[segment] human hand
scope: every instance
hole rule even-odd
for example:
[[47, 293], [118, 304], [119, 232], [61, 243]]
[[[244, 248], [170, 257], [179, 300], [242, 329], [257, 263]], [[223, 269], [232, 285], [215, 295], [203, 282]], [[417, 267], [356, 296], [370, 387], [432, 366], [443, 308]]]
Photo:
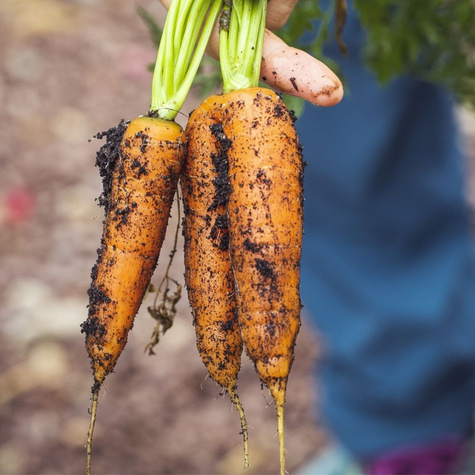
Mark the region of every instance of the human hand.
[[[340, 102], [343, 96], [343, 87], [340, 80], [325, 64], [303, 51], [289, 46], [271, 31], [281, 28], [289, 17], [298, 0], [271, 0], [268, 4], [261, 69], [261, 80], [273, 88], [281, 92], [302, 98], [318, 106], [333, 106]], [[210, 40], [208, 51], [214, 58], [218, 59], [218, 29], [216, 28]], [[167, 9], [172, 0], [160, 0]]]

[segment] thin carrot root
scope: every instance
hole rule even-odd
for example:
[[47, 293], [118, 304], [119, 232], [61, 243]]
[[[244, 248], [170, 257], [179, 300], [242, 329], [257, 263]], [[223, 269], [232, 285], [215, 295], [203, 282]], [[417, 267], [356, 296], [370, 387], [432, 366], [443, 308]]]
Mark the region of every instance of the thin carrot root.
[[285, 467], [285, 458], [284, 435], [284, 404], [276, 404], [277, 420], [277, 428], [279, 447], [280, 471], [280, 475], [285, 475], [286, 472]]
[[243, 438], [244, 463], [244, 470], [250, 467], [249, 457], [248, 430], [248, 428], [244, 410], [239, 398], [237, 394], [234, 390], [227, 390], [228, 393], [232, 402], [239, 413], [241, 425], [241, 431]]
[[93, 389], [91, 407], [91, 415], [87, 441], [86, 450], [87, 454], [86, 475], [91, 475], [91, 462], [92, 446], [94, 429], [96, 418], [98, 403], [98, 398], [100, 389], [101, 388], [97, 387]]
[[279, 438], [279, 449], [280, 471], [280, 475], [285, 475], [285, 459], [284, 436], [284, 406], [279, 404], [276, 408], [277, 412], [277, 434]]
[[285, 475], [286, 472], [285, 467], [285, 457], [284, 434], [284, 412], [287, 381], [287, 377], [282, 379], [274, 379], [270, 381], [269, 386], [270, 392], [274, 400], [277, 418], [277, 432], [279, 448], [280, 471], [280, 475]]

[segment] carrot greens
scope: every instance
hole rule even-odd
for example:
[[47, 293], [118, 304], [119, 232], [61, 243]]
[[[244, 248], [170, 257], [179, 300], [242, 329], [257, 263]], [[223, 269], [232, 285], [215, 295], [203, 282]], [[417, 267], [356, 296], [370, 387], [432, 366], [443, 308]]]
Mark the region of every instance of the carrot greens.
[[152, 81], [152, 91], [150, 112], [165, 120], [173, 120], [184, 102], [197, 72], [216, 21], [222, 6], [222, 0], [173, 0], [167, 15], [158, 50]]
[[235, 90], [258, 86], [262, 54], [267, 6], [267, 0], [234, 0], [231, 2], [225, 2], [220, 20], [220, 30], [219, 45], [220, 63], [223, 80], [223, 94]]

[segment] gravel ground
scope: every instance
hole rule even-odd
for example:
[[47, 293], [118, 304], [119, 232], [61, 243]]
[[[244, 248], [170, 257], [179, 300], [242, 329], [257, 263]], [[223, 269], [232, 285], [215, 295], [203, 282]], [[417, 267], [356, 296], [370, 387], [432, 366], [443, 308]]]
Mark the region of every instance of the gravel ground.
[[[102, 211], [94, 202], [102, 188], [94, 161], [99, 142], [88, 140], [97, 132], [147, 111], [151, 78], [145, 66], [154, 59], [155, 52], [145, 27], [135, 12], [135, 3], [101, 0], [1, 0], [0, 17], [0, 183], [0, 474], [71, 474], [84, 472], [89, 397], [92, 377], [78, 325], [86, 318], [87, 291], [101, 231]], [[153, 358], [143, 353], [154, 323], [142, 310], [115, 373], [109, 377], [101, 394], [92, 463], [96, 474], [241, 474], [242, 452], [239, 422], [236, 411], [208, 377], [196, 350], [187, 299], [182, 299], [174, 327], [166, 334]], [[325, 435], [313, 414], [314, 393], [310, 375], [318, 357], [316, 339], [307, 328], [299, 335], [295, 363], [289, 385], [286, 421], [286, 445], [290, 473], [325, 444]], [[277, 473], [278, 459], [274, 409], [267, 391], [262, 390], [251, 364], [245, 360], [238, 387], [250, 426], [251, 474]], [[161, 19], [164, 13], [156, 0], [140, 0], [140, 4]], [[474, 129], [472, 115], [462, 114], [466, 133]], [[181, 278], [184, 267], [179, 253], [174, 275]], [[184, 107], [185, 114], [195, 106], [193, 98]], [[168, 239], [162, 256], [167, 256], [172, 240]], [[475, 204], [473, 184], [467, 195]]]

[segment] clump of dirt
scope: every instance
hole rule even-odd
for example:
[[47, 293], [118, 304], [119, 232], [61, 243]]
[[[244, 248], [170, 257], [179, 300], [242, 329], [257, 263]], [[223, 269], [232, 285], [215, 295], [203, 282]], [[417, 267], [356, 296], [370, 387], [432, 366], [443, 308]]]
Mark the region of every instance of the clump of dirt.
[[87, 320], [81, 324], [81, 333], [85, 333], [87, 335], [96, 335], [100, 337], [104, 335], [106, 332], [105, 326], [104, 325], [99, 323], [99, 321], [97, 317], [91, 317], [93, 318]]
[[290, 77], [289, 79], [292, 84], [293, 88], [294, 86], [295, 91], [299, 92], [298, 86], [297, 85], [296, 78], [294, 77]]
[[226, 214], [222, 214], [217, 216], [213, 225], [211, 229], [210, 236], [215, 242], [218, 249], [224, 251], [229, 249], [229, 243], [228, 222], [228, 218]]
[[100, 175], [102, 179], [103, 190], [98, 199], [98, 204], [103, 207], [107, 213], [109, 208], [111, 189], [112, 189], [113, 171], [120, 154], [120, 146], [122, 138], [127, 127], [128, 123], [122, 119], [117, 126], [112, 127], [106, 131], [100, 132], [94, 135], [94, 139], [102, 139], [106, 136], [106, 142], [98, 149], [96, 156], [96, 165], [99, 169]]
[[231, 191], [231, 187], [228, 174], [229, 170], [228, 151], [232, 144], [231, 140], [227, 138], [224, 132], [222, 124], [217, 123], [210, 126], [210, 130], [219, 142], [221, 147], [218, 155], [212, 154], [211, 158], [217, 174], [217, 177], [212, 181], [216, 189], [215, 197], [209, 211], [217, 209], [220, 206], [226, 206], [229, 200], [229, 196]]
[[271, 265], [269, 262], [263, 259], [256, 258], [255, 261], [255, 266], [256, 268], [263, 277], [270, 278], [274, 277], [274, 271]]
[[[222, 123], [217, 123], [210, 126], [211, 131], [218, 141], [220, 145], [219, 154], [211, 154], [212, 161], [216, 174], [216, 178], [212, 180], [215, 190], [214, 200], [207, 211], [213, 211], [220, 207], [228, 204], [231, 187], [229, 180], [229, 170], [228, 151], [233, 142], [225, 136]], [[225, 213], [217, 216], [215, 221], [211, 230], [211, 238], [215, 241], [218, 248], [223, 251], [229, 249], [228, 217]]]
[[288, 111], [293, 124], [294, 124], [294, 126], [298, 119], [298, 117], [293, 109], [289, 109]]

